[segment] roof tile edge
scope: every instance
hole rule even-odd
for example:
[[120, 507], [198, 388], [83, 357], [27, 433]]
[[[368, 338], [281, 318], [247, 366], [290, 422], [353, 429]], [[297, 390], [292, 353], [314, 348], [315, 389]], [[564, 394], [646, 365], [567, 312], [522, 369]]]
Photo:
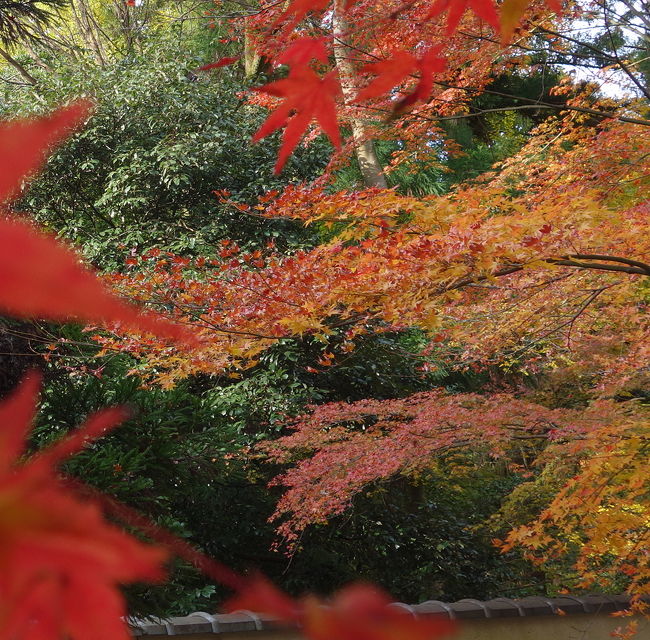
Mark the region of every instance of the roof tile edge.
[[[522, 599], [496, 598], [485, 601], [466, 599], [450, 603], [433, 600], [414, 605], [393, 603], [417, 616], [439, 615], [460, 620], [467, 619], [546, 616], [555, 615], [560, 611], [566, 614], [608, 614], [625, 610], [631, 601], [627, 595], [594, 595], [574, 596], [565, 595], [554, 598], [548, 598], [541, 596], [530, 596]], [[161, 620], [157, 618], [128, 620], [132, 636], [207, 634], [212, 634], [276, 630], [283, 626], [272, 616], [245, 611], [239, 611], [228, 614], [209, 614], [198, 612], [183, 616]], [[643, 599], [650, 603], [650, 596]]]

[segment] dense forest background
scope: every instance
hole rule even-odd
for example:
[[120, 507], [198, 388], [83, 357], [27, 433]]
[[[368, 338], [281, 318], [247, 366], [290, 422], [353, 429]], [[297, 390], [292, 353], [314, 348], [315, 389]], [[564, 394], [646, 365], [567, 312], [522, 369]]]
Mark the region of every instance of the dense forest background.
[[[398, 474], [367, 486], [344, 513], [303, 530], [298, 541], [287, 548], [271, 520], [282, 490], [268, 483], [285, 469], [281, 463], [269, 460], [259, 445], [289, 433], [288, 422], [312, 404], [394, 399], [437, 388], [457, 393], [520, 387], [546, 407], [583, 407], [590, 395], [588, 379], [522, 372], [512, 363], [470, 369], [457, 367], [449, 355], [426, 351], [427, 333], [417, 327], [355, 335], [355, 348], [330, 367], [322, 367], [322, 346], [309, 334], [279, 339], [247, 370], [191, 375], [172, 386], [142, 381], [139, 358], [124, 352], [101, 350], [84, 327], [1, 319], [0, 390], [6, 395], [27, 368], [38, 367], [45, 372], [45, 386], [33, 446], [40, 447], [73, 428], [89, 413], [107, 405], [128, 404], [134, 415], [124, 426], [69, 462], [66, 471], [141, 511], [208, 554], [239, 570], [259, 569], [291, 593], [328, 593], [354, 579], [367, 579], [385, 587], [396, 599], [407, 602], [553, 593], [563, 586], [569, 566], [557, 566], [554, 575], [530, 564], [517, 550], [503, 553], [491, 543], [515, 525], [527, 523], [547, 505], [558, 487], [552, 471], [526, 465], [543, 445], [536, 441], [521, 447], [522, 472], [476, 447], [439, 456], [425, 472]], [[249, 100], [251, 86], [262, 84], [278, 72], [252, 55], [241, 18], [255, 9], [245, 3], [151, 0], [0, 2], [0, 117], [7, 119], [39, 114], [80, 96], [91, 97], [97, 108], [86, 126], [56, 152], [15, 207], [79, 248], [88, 261], [104, 273], [147, 273], [147, 264], [136, 259], [154, 250], [188, 258], [214, 259], [231, 242], [250, 254], [271, 245], [284, 256], [319, 246], [333, 235], [328, 225], [262, 217], [253, 213], [261, 195], [327, 177], [326, 192], [362, 189], [365, 181], [353, 153], [333, 169], [328, 164], [332, 146], [323, 135], [299, 146], [280, 175], [273, 172], [279, 141], [273, 136], [253, 145], [249, 141], [268, 113]], [[444, 195], [514, 156], [529, 140], [532, 132], [570, 99], [562, 91], [571, 68], [607, 68], [613, 55], [638, 41], [623, 30], [607, 42], [597, 30], [566, 47], [561, 56], [533, 38], [526, 66], [506, 65], [491, 79], [489, 91], [472, 98], [468, 117], [440, 120], [448, 145], [440, 147], [435, 165], [408, 164], [386, 174], [389, 187], [406, 196]], [[160, 615], [214, 609], [225, 594], [192, 568], [177, 561], [166, 586], [129, 589], [133, 612]], [[375, 147], [380, 164], [387, 165], [401, 140], [378, 139]], [[228, 56], [243, 56], [237, 63], [206, 72], [200, 67]], [[640, 51], [639, 76], [647, 84], [648, 59]], [[626, 100], [593, 87], [594, 100]], [[536, 99], [546, 108], [520, 109]], [[597, 118], [581, 123], [586, 128], [598, 126]], [[580, 73], [574, 85], [588, 84]], [[635, 395], [649, 398], [641, 386]]]

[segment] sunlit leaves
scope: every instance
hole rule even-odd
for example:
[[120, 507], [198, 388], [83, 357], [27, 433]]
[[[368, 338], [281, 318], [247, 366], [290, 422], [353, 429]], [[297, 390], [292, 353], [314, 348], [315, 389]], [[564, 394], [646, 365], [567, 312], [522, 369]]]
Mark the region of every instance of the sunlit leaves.
[[536, 521], [513, 530], [502, 545], [504, 550], [516, 547], [523, 548], [528, 557], [543, 568], [571, 554], [576, 556], [574, 586], [583, 589], [606, 586], [617, 588], [622, 578], [627, 582], [629, 591], [636, 594], [646, 594], [650, 581], [650, 567], [644, 550], [650, 540], [649, 528], [650, 510], [647, 499], [650, 483], [647, 468], [650, 417], [647, 408], [639, 407], [620, 412], [617, 421], [607, 421], [607, 405], [603, 402], [601, 409], [603, 418], [598, 428], [570, 445], [559, 445], [552, 450], [555, 454], [580, 459], [577, 472], [554, 498]]
[[[546, 528], [573, 519], [576, 567], [587, 578], [600, 562], [623, 568], [632, 585], [645, 584], [641, 562], [625, 544], [625, 531], [641, 532], [647, 504], [641, 504], [643, 447], [637, 435], [646, 419], [637, 404], [611, 401], [645, 368], [650, 357], [650, 328], [647, 311], [650, 235], [646, 184], [650, 178], [650, 141], [625, 123], [612, 121], [598, 128], [581, 126], [573, 117], [551, 119], [538, 128], [520, 153], [506, 161], [498, 171], [443, 197], [414, 198], [388, 190], [331, 193], [322, 188], [294, 187], [261, 201], [259, 210], [271, 217], [286, 216], [327, 229], [332, 239], [314, 249], [283, 258], [265, 250], [256, 257], [227, 246], [206, 272], [174, 265], [172, 255], [154, 264], [147, 284], [121, 275], [115, 281], [128, 293], [180, 309], [202, 309], [207, 349], [200, 359], [172, 358], [162, 349], [140, 348], [127, 340], [128, 349], [149, 355], [151, 367], [172, 379], [194, 372], [233, 371], [255, 361], [276, 339], [307, 335], [322, 344], [328, 367], [336, 366], [363, 332], [419, 327], [427, 331], [431, 342], [422, 355], [434, 354], [444, 365], [463, 371], [493, 371], [535, 379], [557, 372], [588, 379], [587, 398], [579, 410], [553, 409], [510, 393], [483, 396], [428, 394], [391, 401], [366, 401], [353, 405], [324, 405], [297, 423], [295, 434], [275, 442], [270, 451], [276, 462], [289, 463], [308, 452], [312, 454], [277, 480], [288, 489], [278, 508], [287, 537], [346, 509], [354, 495], [372, 483], [401, 474], [420, 473], [446, 452], [468, 447], [505, 460], [523, 442], [535, 442], [551, 456], [565, 455], [575, 465], [585, 460], [579, 481], [570, 483], [552, 512], [532, 526], [534, 550], [562, 551], [567, 545], [551, 549]], [[621, 482], [594, 498], [586, 486], [600, 483], [611, 470]], [[589, 463], [599, 439], [613, 444], [606, 464]], [[607, 556], [620, 550], [620, 562]], [[521, 542], [525, 532], [510, 541]]]
[[[290, 64], [293, 72], [306, 73], [312, 60], [320, 62], [320, 73], [327, 74], [327, 68], [337, 68], [344, 87], [356, 90], [364, 84], [362, 79], [366, 73], [376, 75], [360, 92], [352, 110], [348, 100], [336, 100], [331, 105], [337, 112], [341, 121], [359, 120], [371, 122], [384, 119], [381, 129], [386, 136], [386, 114], [395, 130], [391, 134], [403, 144], [410, 130], [419, 141], [426, 128], [423, 124], [399, 119], [417, 104], [428, 111], [424, 123], [443, 112], [447, 116], [464, 110], [469, 97], [502, 71], [500, 67], [512, 59], [512, 53], [504, 50], [518, 24], [522, 38], [526, 38], [532, 27], [524, 20], [527, 14], [538, 16], [544, 9], [542, 0], [507, 0], [500, 6], [492, 0], [412, 0], [383, 3], [372, 0], [356, 0], [352, 2], [333, 2], [329, 0], [295, 0], [284, 5], [270, 4], [258, 15], [247, 17], [246, 29], [257, 36], [256, 45], [259, 52], [275, 65]], [[284, 87], [282, 97], [294, 108], [303, 101], [298, 82]], [[278, 166], [282, 166], [293, 139], [297, 138], [295, 131], [288, 134], [288, 143], [283, 143]], [[333, 37], [331, 20], [334, 15], [344, 30]], [[548, 6], [558, 14], [561, 8], [559, 0], [549, 0]], [[448, 73], [434, 81], [434, 74], [439, 74], [445, 67], [443, 60], [447, 61]], [[279, 118], [277, 129], [288, 125], [287, 118]], [[369, 99], [382, 103], [382, 107], [363, 104]], [[272, 104], [256, 98], [255, 103], [271, 108]], [[463, 94], [463, 87], [471, 88], [472, 94]], [[343, 47], [346, 55], [334, 54]]]

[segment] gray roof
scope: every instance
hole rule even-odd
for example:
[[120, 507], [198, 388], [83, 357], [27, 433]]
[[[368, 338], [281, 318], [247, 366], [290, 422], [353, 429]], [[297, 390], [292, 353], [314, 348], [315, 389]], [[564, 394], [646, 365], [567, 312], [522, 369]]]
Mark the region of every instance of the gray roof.
[[[629, 606], [629, 597], [625, 595], [602, 595], [568, 596], [551, 598], [532, 596], [520, 599], [500, 598], [484, 601], [465, 599], [450, 603], [433, 600], [414, 605], [394, 602], [391, 606], [402, 608], [416, 616], [440, 615], [459, 620], [497, 618], [544, 616], [555, 615], [560, 611], [566, 614], [606, 614], [624, 610]], [[133, 636], [160, 635], [176, 635], [214, 633], [226, 633], [270, 630], [282, 627], [274, 617], [247, 611], [238, 611], [228, 614], [210, 614], [203, 612], [196, 612], [185, 616], [166, 619], [129, 620]]]

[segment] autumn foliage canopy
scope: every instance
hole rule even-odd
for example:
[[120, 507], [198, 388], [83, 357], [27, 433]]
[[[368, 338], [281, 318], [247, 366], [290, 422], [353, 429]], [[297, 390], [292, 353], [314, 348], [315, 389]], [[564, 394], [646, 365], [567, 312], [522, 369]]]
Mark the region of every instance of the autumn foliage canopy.
[[[492, 172], [443, 196], [415, 197], [380, 188], [334, 193], [321, 184], [296, 186], [263, 197], [253, 214], [265, 217], [287, 217], [328, 229], [330, 239], [316, 248], [281, 257], [271, 245], [249, 253], [224, 240], [216, 258], [190, 259], [153, 250], [133, 260], [140, 268], [98, 279], [68, 247], [8, 212], [0, 222], [0, 306], [6, 315], [77, 321], [98, 327], [95, 339], [105, 349], [121, 349], [141, 359], [140, 375], [164, 387], [193, 374], [237, 373], [256, 365], [261, 354], [283, 337], [308, 337], [323, 344], [319, 368], [332, 368], [363, 334], [419, 327], [429, 338], [422, 366], [437, 367], [442, 361], [470, 370], [509, 366], [532, 376], [543, 370], [562, 370], [590, 383], [591, 394], [585, 409], [549, 408], [511, 388], [486, 395], [428, 392], [397, 400], [324, 405], [295, 420], [292, 433], [268, 445], [265, 454], [293, 466], [275, 481], [287, 488], [277, 510], [281, 531], [291, 543], [304, 528], [341, 512], [369, 484], [401, 473], [414, 475], [451, 450], [472, 448], [516, 466], [520, 442], [541, 442], [546, 446], [535, 463], [543, 466], [559, 456], [566, 460], [564, 486], [536, 521], [512, 531], [500, 544], [507, 549], [519, 544], [539, 564], [568, 555], [575, 557], [576, 585], [588, 585], [606, 572], [628, 575], [631, 594], [644, 593], [649, 583], [647, 492], [648, 415], [632, 392], [649, 359], [650, 205], [645, 191], [650, 180], [647, 108], [639, 101], [611, 107], [567, 85], [569, 109], [544, 121], [520, 152]], [[391, 165], [433, 162], [444, 145], [435, 119], [462, 116], [470, 100], [508, 60], [499, 54], [513, 38], [525, 39], [535, 25], [552, 19], [560, 5], [507, 0], [498, 7], [490, 0], [447, 0], [399, 2], [296, 0], [272, 5], [247, 21], [260, 55], [288, 68], [287, 75], [259, 88], [249, 100], [272, 109], [255, 140], [283, 129], [278, 172], [303, 137], [326, 133], [335, 148], [328, 175], [363, 141], [345, 134], [352, 122], [365, 117], [367, 137], [403, 141]], [[164, 558], [181, 548], [158, 533], [158, 544], [143, 544], [104, 519], [105, 502], [56, 474], [58, 464], [122, 420], [121, 409], [106, 410], [52, 447], [23, 460], [25, 441], [35, 409], [38, 381], [33, 375], [1, 406], [0, 461], [0, 638], [127, 637], [119, 584], [162, 579]], [[231, 607], [266, 611], [301, 626], [311, 638], [430, 638], [449, 629], [439, 621], [417, 620], [387, 607], [388, 597], [372, 586], [353, 586], [339, 594], [328, 609], [311, 597], [293, 601], [261, 578], [244, 579], [196, 555], [195, 563], [236, 590]], [[0, 202], [11, 203], [51, 149], [91, 116], [92, 105], [80, 101], [40, 119], [2, 124], [0, 128]], [[353, 65], [331, 64], [341, 55], [339, 37], [321, 34], [329, 19], [360, 54]], [[248, 210], [225, 193], [216, 194], [225, 204]], [[123, 298], [167, 313], [141, 312]], [[213, 70], [236, 61], [234, 57], [208, 66]]]

